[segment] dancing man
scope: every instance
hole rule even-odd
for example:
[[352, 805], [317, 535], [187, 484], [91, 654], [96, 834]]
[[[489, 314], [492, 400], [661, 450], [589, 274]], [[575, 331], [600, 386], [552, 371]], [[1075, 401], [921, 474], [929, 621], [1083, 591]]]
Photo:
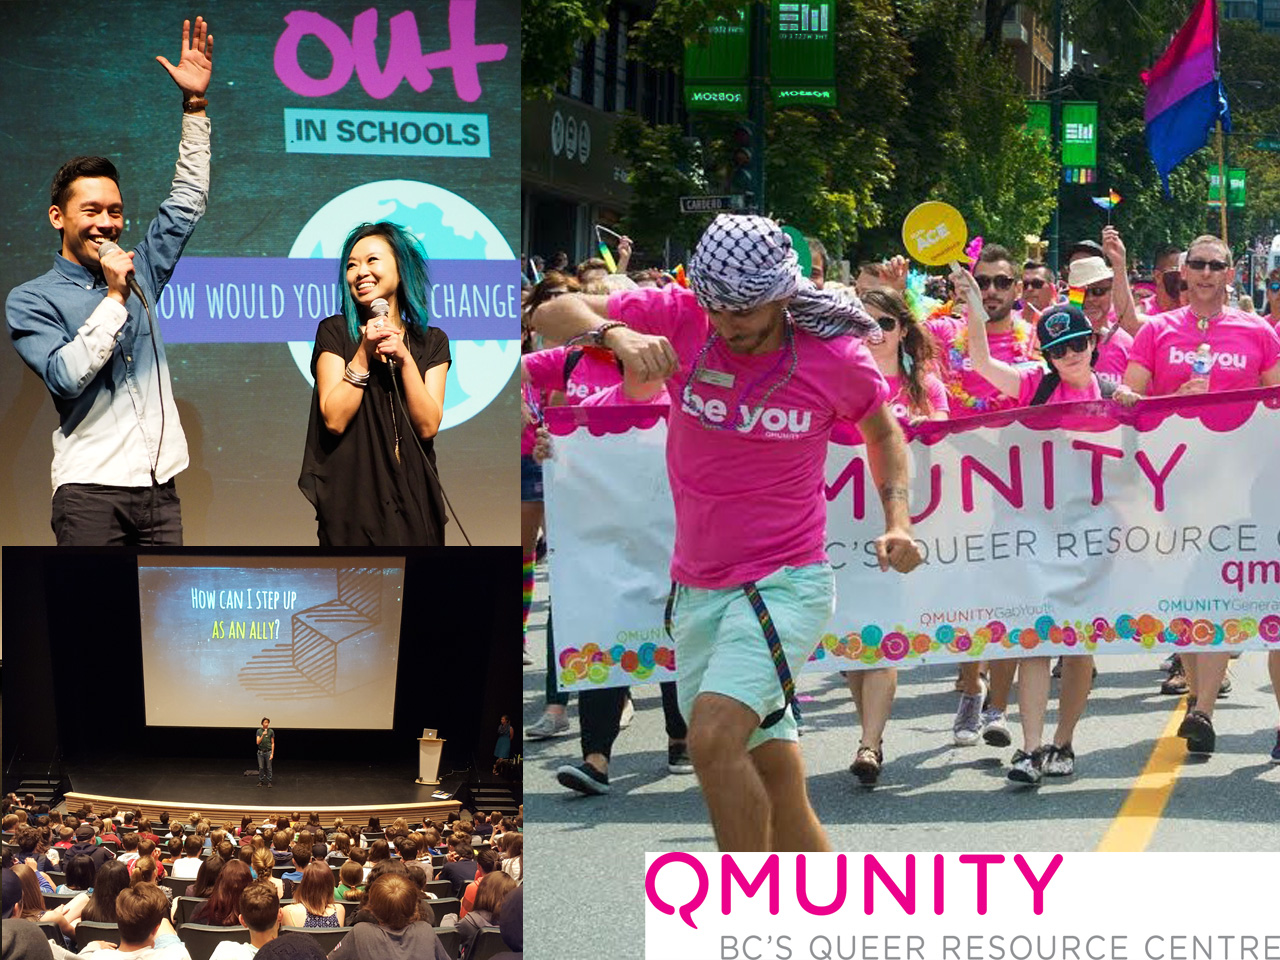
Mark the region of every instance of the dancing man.
[[862, 341], [845, 333], [879, 337], [879, 327], [857, 304], [816, 289], [801, 273], [790, 240], [775, 222], [758, 216], [720, 215], [702, 236], [689, 268], [690, 287], [640, 288], [603, 297], [563, 296], [538, 309], [533, 322], [547, 337], [562, 341], [586, 339], [613, 350], [631, 377], [659, 388], [666, 379], [672, 396], [667, 459], [677, 522], [667, 623], [678, 650], [677, 684], [682, 714], [689, 718], [688, 746], [721, 850], [828, 850], [825, 835], [809, 803], [791, 703], [795, 677], [815, 649], [834, 608], [834, 579], [825, 555], [824, 465], [832, 426], [838, 420], [856, 423], [866, 442], [868, 460], [885, 510], [886, 531], [875, 543], [881, 568], [908, 572], [921, 561], [911, 533], [907, 500], [907, 453], [901, 429], [885, 404], [887, 387]]

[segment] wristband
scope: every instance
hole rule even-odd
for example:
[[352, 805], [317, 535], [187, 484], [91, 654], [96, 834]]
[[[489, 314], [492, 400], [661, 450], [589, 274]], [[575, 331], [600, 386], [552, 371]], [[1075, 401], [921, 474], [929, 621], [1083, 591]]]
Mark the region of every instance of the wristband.
[[626, 329], [627, 323], [611, 320], [571, 339], [567, 342], [565, 346], [574, 346], [586, 341], [592, 345], [604, 348], [605, 346], [603, 338], [605, 333], [612, 329], [621, 327]]
[[203, 97], [189, 97], [183, 100], [183, 113], [194, 113], [205, 109], [208, 105], [208, 100]]

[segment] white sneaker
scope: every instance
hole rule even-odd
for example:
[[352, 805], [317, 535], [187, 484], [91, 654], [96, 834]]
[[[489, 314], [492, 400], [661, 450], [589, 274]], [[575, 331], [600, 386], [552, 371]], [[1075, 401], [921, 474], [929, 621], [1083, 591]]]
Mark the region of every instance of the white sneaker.
[[977, 744], [981, 735], [982, 723], [981, 718], [983, 695], [979, 693], [974, 695], [961, 695], [960, 702], [953, 725], [953, 735], [955, 744], [959, 746], [971, 746]]
[[569, 722], [565, 712], [553, 713], [547, 710], [538, 721], [525, 729], [524, 734], [525, 738], [531, 740], [540, 740], [569, 735]]
[[523, 665], [531, 665], [535, 662], [529, 651], [528, 646], [526, 641], [523, 648]]
[[1007, 724], [1004, 712], [994, 708], [988, 708], [981, 711], [981, 732], [982, 738], [986, 744], [996, 747], [1008, 747], [1011, 743], [1011, 734]]
[[635, 712], [632, 697], [628, 695], [623, 705], [620, 717], [619, 724], [619, 729], [626, 729], [631, 723], [634, 717]]

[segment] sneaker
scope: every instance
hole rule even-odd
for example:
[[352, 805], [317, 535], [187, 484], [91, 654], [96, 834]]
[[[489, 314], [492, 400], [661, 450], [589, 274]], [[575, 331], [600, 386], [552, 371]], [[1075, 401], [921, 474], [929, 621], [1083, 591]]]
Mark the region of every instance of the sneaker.
[[681, 741], [668, 744], [668, 769], [671, 774], [694, 774], [694, 767], [688, 751], [686, 742]]
[[529, 651], [527, 641], [525, 641], [523, 649], [523, 664], [526, 666], [531, 665], [535, 662]]
[[990, 746], [1004, 748], [1011, 744], [1011, 735], [1006, 720], [1005, 713], [999, 709], [987, 707], [981, 711], [981, 735], [984, 742]]
[[547, 711], [537, 722], [525, 729], [524, 734], [526, 739], [533, 740], [542, 740], [567, 735], [569, 731], [569, 722], [565, 712], [555, 713]]
[[621, 712], [619, 723], [619, 729], [625, 729], [630, 726], [635, 714], [634, 705], [629, 693], [624, 702]]
[[1218, 697], [1225, 697], [1231, 693], [1232, 685], [1230, 675], [1225, 675], [1219, 688]]
[[1008, 779], [1014, 782], [1032, 785], [1038, 784], [1042, 776], [1042, 767], [1045, 748], [1041, 747], [1029, 754], [1021, 750], [1016, 751], [1011, 762], [1011, 768], [1008, 773]]
[[1213, 753], [1216, 742], [1216, 737], [1210, 717], [1199, 710], [1191, 710], [1185, 716], [1177, 732], [1177, 736], [1187, 740], [1188, 752], [1192, 754], [1209, 755]]
[[1161, 683], [1160, 692], [1165, 695], [1181, 696], [1189, 693], [1189, 686], [1185, 669], [1180, 660], [1169, 674], [1168, 678]]
[[566, 765], [559, 768], [556, 774], [558, 782], [562, 785], [585, 795], [602, 795], [609, 792], [609, 786], [608, 775], [600, 772], [585, 762], [578, 765]]
[[1270, 753], [1270, 759], [1273, 764], [1280, 764], [1280, 730], [1277, 730], [1276, 737], [1276, 742]]
[[850, 772], [854, 774], [863, 786], [873, 786], [877, 783], [883, 764], [883, 752], [866, 746], [861, 746], [857, 751], [854, 760], [850, 766]]
[[973, 746], [979, 741], [981, 732], [981, 709], [984, 696], [980, 693], [972, 695], [961, 695], [960, 701], [953, 725], [953, 736], [955, 744], [961, 746]]
[[1064, 777], [1074, 775], [1074, 754], [1070, 743], [1062, 746], [1050, 745], [1045, 748], [1045, 753], [1042, 763], [1042, 771], [1046, 776], [1057, 777]]
[[1171, 673], [1178, 669], [1181, 669], [1181, 659], [1179, 654], [1174, 653], [1159, 664], [1159, 668], [1162, 672]]

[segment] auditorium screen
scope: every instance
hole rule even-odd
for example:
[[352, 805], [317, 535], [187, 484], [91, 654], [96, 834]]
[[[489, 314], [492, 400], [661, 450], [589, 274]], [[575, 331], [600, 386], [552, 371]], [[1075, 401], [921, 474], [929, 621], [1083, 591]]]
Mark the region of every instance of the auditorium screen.
[[[347, 233], [361, 221], [394, 221], [418, 236], [428, 254], [431, 322], [449, 335], [451, 359], [436, 453], [439, 477], [473, 544], [514, 544], [518, 534], [517, 478], [519, 321], [519, 0], [442, 0], [372, 5], [365, 0], [225, 0], [202, 10], [161, 0], [64, 0], [56, 5], [25, 0], [3, 4], [4, 58], [0, 79], [0, 221], [4, 226], [0, 295], [53, 269], [61, 241], [49, 221], [50, 185], [58, 167], [76, 155], [105, 155], [119, 170], [125, 222], [118, 244], [130, 251], [142, 241], [173, 180], [182, 125], [181, 93], [155, 56], [178, 62], [184, 17], [206, 16], [215, 42], [208, 100], [211, 154], [209, 203], [154, 309], [191, 464], [176, 476], [187, 545], [317, 545], [316, 511], [297, 488], [313, 395], [312, 351], [319, 321], [340, 311], [338, 258]], [[50, 468], [58, 416], [45, 385], [16, 352], [6, 331], [0, 344], [0, 543], [50, 545]], [[445, 530], [448, 544], [463, 543], [458, 522]], [[155, 392], [136, 398], [142, 406], [161, 402]]]
[[147, 725], [256, 728], [265, 715], [279, 729], [392, 729], [404, 579], [404, 559], [354, 558], [337, 559], [188, 557], [139, 557], [138, 574], [146, 721]]

